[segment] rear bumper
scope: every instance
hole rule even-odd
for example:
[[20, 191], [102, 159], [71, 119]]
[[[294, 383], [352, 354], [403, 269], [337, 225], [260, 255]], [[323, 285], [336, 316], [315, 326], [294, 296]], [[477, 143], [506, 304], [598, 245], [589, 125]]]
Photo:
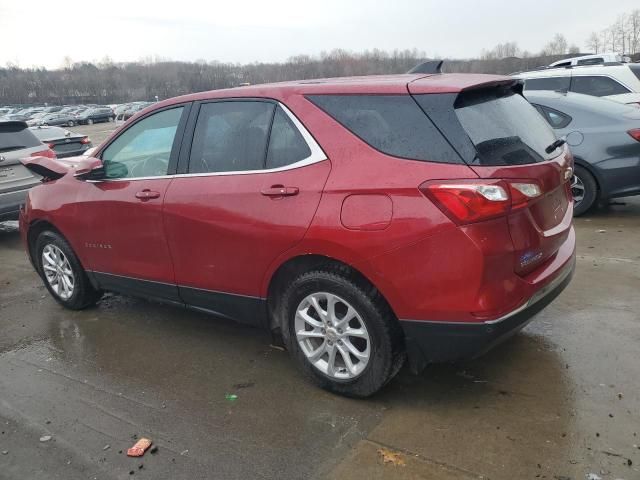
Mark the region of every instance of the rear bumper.
[[411, 369], [414, 373], [418, 373], [429, 363], [445, 362], [476, 357], [484, 353], [522, 329], [543, 309], [558, 296], [571, 281], [575, 268], [575, 253], [553, 278], [553, 279], [537, 291], [519, 307], [495, 320], [480, 322], [447, 322], [400, 320], [404, 332], [407, 352]]

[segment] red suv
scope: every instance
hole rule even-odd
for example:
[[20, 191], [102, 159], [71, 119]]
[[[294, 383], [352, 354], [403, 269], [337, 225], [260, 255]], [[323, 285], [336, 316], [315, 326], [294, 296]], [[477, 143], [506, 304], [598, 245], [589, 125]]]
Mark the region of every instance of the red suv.
[[21, 233], [30, 258], [52, 296], [67, 308], [80, 309], [96, 303], [103, 291], [123, 292], [209, 312], [268, 329], [280, 336], [303, 371], [324, 388], [354, 397], [373, 394], [394, 376], [407, 356], [414, 372], [431, 363], [476, 356], [517, 331], [566, 287], [574, 270], [575, 235], [572, 225], [573, 204], [568, 181], [572, 175], [572, 157], [534, 108], [521, 96], [521, 85], [511, 78], [483, 75], [409, 74], [281, 83], [199, 93], [166, 100], [139, 112], [97, 149], [92, 157], [58, 160], [32, 157], [23, 163], [43, 177], [43, 184], [32, 189], [21, 214]]

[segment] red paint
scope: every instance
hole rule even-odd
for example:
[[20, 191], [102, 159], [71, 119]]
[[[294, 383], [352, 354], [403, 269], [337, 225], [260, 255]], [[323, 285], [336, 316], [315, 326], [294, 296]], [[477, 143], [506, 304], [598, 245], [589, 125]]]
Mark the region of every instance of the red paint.
[[385, 195], [360, 194], [358, 195], [350, 195], [345, 198], [342, 205], [341, 216], [341, 222], [344, 227], [349, 229], [370, 231], [383, 230], [388, 227], [392, 219], [393, 209], [391, 198]]
[[[315, 254], [340, 260], [358, 270], [378, 288], [399, 318], [420, 320], [477, 321], [496, 318], [515, 308], [550, 281], [574, 256], [575, 240], [571, 220], [572, 206], [562, 174], [573, 162], [567, 150], [551, 162], [505, 168], [442, 164], [398, 159], [372, 149], [304, 98], [303, 94], [330, 93], [379, 93], [394, 94], [456, 92], [475, 85], [509, 81], [503, 77], [472, 75], [398, 75], [312, 82], [297, 82], [205, 92], [167, 100], [138, 113], [128, 122], [133, 122], [149, 111], [181, 102], [230, 97], [268, 97], [282, 102], [301, 120], [325, 152], [329, 160], [292, 170], [241, 175], [216, 175], [95, 183], [79, 180], [70, 173], [33, 189], [20, 222], [24, 233], [35, 220], [48, 220], [63, 233], [79, 256], [85, 268], [138, 278], [265, 298], [273, 273], [285, 262], [300, 255]], [[474, 223], [457, 224], [418, 189], [426, 182], [449, 180], [477, 182], [483, 179], [507, 185], [512, 181], [538, 183], [543, 195], [529, 202], [480, 219]], [[542, 254], [531, 263], [523, 265], [522, 256], [533, 251]], [[86, 244], [107, 244], [107, 249], [89, 248]]]

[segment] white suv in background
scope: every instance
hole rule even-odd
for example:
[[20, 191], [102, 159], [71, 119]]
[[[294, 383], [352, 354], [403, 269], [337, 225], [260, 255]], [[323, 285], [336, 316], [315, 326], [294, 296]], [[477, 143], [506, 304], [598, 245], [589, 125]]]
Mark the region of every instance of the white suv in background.
[[622, 103], [640, 105], [640, 63], [620, 63], [618, 64], [605, 64], [584, 66], [554, 67], [549, 67], [537, 70], [513, 74], [514, 77], [523, 79], [525, 83], [524, 90], [539, 90], [568, 91], [606, 98]]

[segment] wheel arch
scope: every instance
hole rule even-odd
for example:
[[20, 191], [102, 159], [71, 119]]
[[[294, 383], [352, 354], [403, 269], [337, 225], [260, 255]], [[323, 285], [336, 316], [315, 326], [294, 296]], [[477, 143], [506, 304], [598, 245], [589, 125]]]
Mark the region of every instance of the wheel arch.
[[600, 201], [607, 196], [607, 192], [605, 186], [604, 188], [605, 183], [597, 169], [588, 162], [579, 156], [574, 156], [574, 164], [579, 166], [585, 169], [591, 174], [595, 181], [597, 189], [596, 196], [596, 202]]
[[274, 272], [269, 281], [267, 289], [267, 306], [270, 330], [277, 331], [281, 329], [281, 312], [283, 295], [290, 282], [301, 274], [311, 270], [322, 269], [338, 273], [350, 279], [368, 294], [372, 296], [378, 296], [392, 314], [393, 321], [399, 323], [394, 311], [382, 292], [368, 277], [355, 267], [343, 261], [329, 256], [316, 254], [302, 254], [290, 258], [283, 262]]

